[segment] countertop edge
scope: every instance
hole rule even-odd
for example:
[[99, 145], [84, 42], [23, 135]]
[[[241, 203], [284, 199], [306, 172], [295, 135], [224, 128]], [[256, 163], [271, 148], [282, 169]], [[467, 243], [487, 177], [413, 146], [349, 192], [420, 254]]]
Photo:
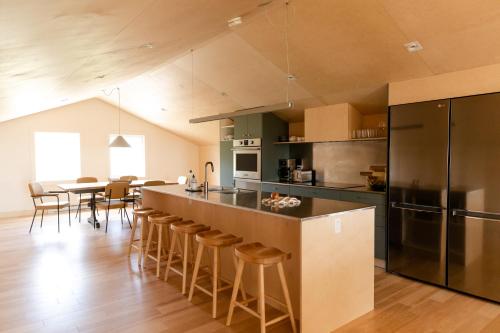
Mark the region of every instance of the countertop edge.
[[288, 219], [301, 222], [324, 217], [348, 213], [349, 212], [353, 212], [361, 210], [370, 209], [375, 209], [377, 206], [369, 204], [365, 207], [364, 207], [335, 212], [313, 216], [300, 218], [300, 217], [289, 216], [282, 214], [259, 210], [241, 206], [232, 205], [224, 203], [216, 202], [211, 201], [200, 198], [192, 197], [194, 198], [184, 196], [177, 193], [168, 192], [155, 188], [157, 186], [152, 186], [150, 187], [143, 187], [142, 190], [146, 190], [162, 194], [175, 196], [181, 198], [203, 202], [210, 204], [216, 205], [253, 212], [270, 215]]

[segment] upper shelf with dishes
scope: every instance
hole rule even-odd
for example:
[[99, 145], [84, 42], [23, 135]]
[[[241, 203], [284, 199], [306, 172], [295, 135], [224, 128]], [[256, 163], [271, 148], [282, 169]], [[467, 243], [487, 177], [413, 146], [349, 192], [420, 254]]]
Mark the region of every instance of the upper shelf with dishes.
[[374, 141], [381, 141], [386, 140], [387, 132], [387, 113], [377, 114], [363, 115], [356, 110], [353, 106], [347, 103], [343, 103], [306, 109], [304, 112], [304, 122], [289, 123], [289, 136], [276, 138], [275, 144], [297, 144], [308, 143], [331, 142]]

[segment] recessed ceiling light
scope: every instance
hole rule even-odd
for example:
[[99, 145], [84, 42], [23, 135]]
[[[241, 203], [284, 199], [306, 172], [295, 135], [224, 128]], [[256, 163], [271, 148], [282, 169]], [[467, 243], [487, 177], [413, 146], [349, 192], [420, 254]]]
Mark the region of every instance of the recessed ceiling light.
[[409, 52], [411, 53], [423, 50], [423, 46], [417, 41], [413, 41], [405, 44], [404, 45], [408, 51]]
[[227, 21], [229, 27], [232, 27], [242, 24], [242, 19], [239, 15], [238, 17], [233, 18]]
[[150, 49], [154, 48], [154, 44], [150, 42], [142, 45], [141, 44], [141, 48], [146, 48]]
[[291, 74], [288, 74], [287, 79], [288, 77], [288, 80], [292, 81], [297, 79], [295, 75]]
[[105, 78], [106, 75], [102, 74], [97, 76], [96, 75], [95, 79], [101, 79]]

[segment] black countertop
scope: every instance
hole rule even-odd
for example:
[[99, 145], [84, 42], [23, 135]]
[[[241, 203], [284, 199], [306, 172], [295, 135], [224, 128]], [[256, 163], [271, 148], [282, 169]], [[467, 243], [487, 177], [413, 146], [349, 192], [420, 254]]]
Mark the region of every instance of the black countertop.
[[263, 183], [278, 184], [298, 186], [312, 187], [325, 188], [339, 190], [351, 191], [358, 192], [372, 193], [385, 195], [387, 193], [384, 191], [379, 191], [373, 190], [365, 186], [360, 184], [356, 184], [338, 183], [317, 181], [313, 182], [296, 182], [279, 180], [275, 179], [276, 180], [266, 180], [261, 182]]
[[143, 191], [149, 191], [167, 194], [194, 200], [243, 209], [278, 215], [294, 219], [305, 220], [322, 216], [369, 208], [374, 208], [375, 206], [365, 204], [343, 201], [295, 196], [301, 201], [301, 205], [296, 207], [277, 208], [266, 206], [261, 203], [261, 199], [270, 197], [270, 193], [257, 191], [241, 190], [236, 193], [224, 193], [212, 191], [206, 195], [201, 192], [191, 192], [185, 191], [186, 185], [167, 185], [161, 186], [142, 187]]

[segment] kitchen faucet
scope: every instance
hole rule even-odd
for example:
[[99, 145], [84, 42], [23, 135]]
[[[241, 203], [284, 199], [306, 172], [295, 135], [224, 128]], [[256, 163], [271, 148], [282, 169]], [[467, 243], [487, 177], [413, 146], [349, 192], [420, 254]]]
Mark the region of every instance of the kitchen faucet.
[[207, 171], [207, 166], [210, 165], [212, 173], [214, 172], [214, 167], [213, 162], [209, 161], [205, 163], [205, 175], [204, 188], [204, 192], [207, 193], [208, 193], [208, 188]]

